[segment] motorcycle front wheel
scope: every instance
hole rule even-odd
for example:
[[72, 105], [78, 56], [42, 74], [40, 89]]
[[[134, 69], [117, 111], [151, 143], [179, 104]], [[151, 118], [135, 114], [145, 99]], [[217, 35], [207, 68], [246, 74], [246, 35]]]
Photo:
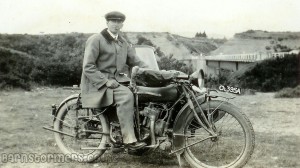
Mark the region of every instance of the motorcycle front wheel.
[[99, 134], [99, 132], [109, 133], [109, 127], [106, 120], [105, 116], [101, 115], [96, 115], [92, 113], [91, 109], [85, 109], [78, 107], [77, 102], [77, 98], [65, 101], [63, 106], [59, 110], [55, 119], [54, 124], [54, 130], [59, 131], [54, 133], [55, 139], [57, 145], [64, 154], [69, 159], [80, 162], [91, 162], [95, 160], [101, 156], [106, 150], [106, 143], [109, 137], [104, 134]]
[[[213, 127], [218, 136], [213, 137], [204, 129], [200, 125], [194, 116], [194, 112], [190, 112], [185, 124], [185, 130], [184, 134], [185, 138], [185, 145], [188, 146], [183, 154], [185, 159], [192, 167], [199, 168], [207, 168], [224, 167], [229, 168], [243, 167], [250, 158], [254, 149], [254, 130], [249, 120], [244, 113], [243, 113], [236, 107], [231, 104], [224, 102], [215, 100], [202, 104], [201, 107], [204, 111], [204, 113], [213, 112]], [[196, 108], [197, 113], [200, 108]]]

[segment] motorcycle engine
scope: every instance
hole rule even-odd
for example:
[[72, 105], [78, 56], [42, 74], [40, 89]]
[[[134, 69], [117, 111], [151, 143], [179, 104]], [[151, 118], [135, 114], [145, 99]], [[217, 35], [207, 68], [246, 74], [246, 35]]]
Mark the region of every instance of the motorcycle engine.
[[155, 123], [155, 134], [160, 136], [164, 136], [164, 131], [165, 133], [164, 129], [165, 131], [166, 122], [164, 120], [160, 119], [158, 119]]
[[154, 122], [155, 122], [154, 127], [154, 131], [156, 135], [163, 136], [166, 123], [164, 120], [167, 116], [162, 116], [163, 111], [167, 111], [167, 108], [161, 104], [151, 103], [150, 104], [141, 111], [140, 110], [140, 115], [145, 117], [142, 123], [142, 125], [148, 128], [152, 127], [151, 126], [151, 121]]

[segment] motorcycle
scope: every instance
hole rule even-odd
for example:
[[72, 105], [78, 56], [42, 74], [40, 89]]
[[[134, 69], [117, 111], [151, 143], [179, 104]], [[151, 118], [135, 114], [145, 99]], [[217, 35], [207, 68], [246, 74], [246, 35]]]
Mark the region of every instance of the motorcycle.
[[62, 152], [71, 156], [72, 160], [80, 162], [93, 162], [109, 150], [116, 149], [122, 149], [126, 152], [134, 154], [141, 155], [154, 150], [161, 150], [168, 151], [170, 155], [176, 155], [180, 166], [181, 166], [183, 157], [189, 165], [196, 168], [203, 167], [241, 167], [245, 165], [252, 155], [254, 148], [254, 131], [250, 121], [245, 114], [240, 111], [240, 109], [228, 102], [235, 97], [219, 95], [217, 90], [204, 88], [204, 72], [200, 70], [188, 75], [175, 71], [166, 71], [150, 70], [134, 67], [132, 71], [131, 80], [128, 86], [133, 92], [135, 99], [135, 133], [139, 141], [147, 142], [147, 146], [140, 149], [134, 150], [129, 149], [123, 144], [120, 126], [116, 113], [116, 108], [112, 105], [101, 109], [101, 112], [91, 109], [82, 107], [80, 94], [75, 94], [70, 96], [61, 102], [59, 106], [52, 105], [53, 127], [43, 127], [46, 129], [54, 132], [55, 141]]

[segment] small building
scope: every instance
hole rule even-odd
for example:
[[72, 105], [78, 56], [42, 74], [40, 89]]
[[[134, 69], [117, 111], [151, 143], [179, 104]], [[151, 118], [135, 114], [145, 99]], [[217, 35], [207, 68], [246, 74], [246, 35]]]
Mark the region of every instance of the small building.
[[287, 53], [291, 54], [299, 54], [300, 52], [300, 50], [291, 50], [291, 51]]

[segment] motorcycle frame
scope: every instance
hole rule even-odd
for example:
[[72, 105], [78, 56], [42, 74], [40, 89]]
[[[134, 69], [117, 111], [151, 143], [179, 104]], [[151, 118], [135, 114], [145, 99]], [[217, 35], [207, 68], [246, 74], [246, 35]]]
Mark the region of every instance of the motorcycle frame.
[[[196, 93], [192, 88], [193, 85], [188, 82], [189, 81], [185, 82], [183, 80], [179, 80], [179, 81], [175, 83], [180, 90], [180, 94], [178, 98], [169, 109], [169, 113], [166, 122], [166, 128], [169, 128], [170, 122], [173, 117], [174, 119], [174, 113], [175, 107], [181, 100], [185, 99], [186, 103], [193, 111], [194, 115], [199, 123], [206, 131], [210, 133], [212, 137], [216, 137], [217, 136], [213, 129], [213, 125], [210, 118], [213, 114], [214, 113], [209, 114], [209, 119], [206, 119], [204, 112], [197, 100], [196, 95]], [[135, 113], [136, 129], [137, 135], [137, 139], [140, 140], [142, 139], [140, 132], [140, 117], [139, 104], [139, 100], [138, 102], [139, 95], [137, 91], [136, 85], [131, 85], [132, 87], [132, 92], [133, 90], [136, 106]], [[204, 101], [200, 103], [205, 103], [208, 99], [208, 102], [211, 98], [209, 95], [209, 91], [203, 96], [205, 96]], [[155, 134], [151, 132], [151, 144], [154, 145], [156, 144], [155, 139]], [[201, 117], [201, 119], [200, 119], [195, 110], [195, 109], [194, 102], [198, 108], [199, 106]], [[177, 113], [175, 118], [177, 118], [180, 113]], [[204, 123], [200, 120], [204, 119]], [[176, 124], [175, 121], [174, 124]]]
[[[221, 97], [227, 99], [227, 101], [222, 101], [226, 103], [229, 99], [233, 99], [235, 97], [230, 97], [214, 96], [210, 95], [210, 91], [218, 91], [208, 89], [207, 92], [199, 96], [198, 97], [197, 92], [192, 89], [192, 85], [189, 81], [184, 82], [183, 80], [179, 80], [174, 82], [180, 90], [179, 89], [180, 94], [177, 99], [172, 105], [169, 109], [168, 118], [167, 116], [166, 124], [165, 128], [169, 128], [170, 124], [172, 118], [174, 118], [174, 114], [175, 106], [184, 99], [186, 103], [179, 111], [176, 115], [173, 125], [173, 140], [177, 136], [183, 136], [185, 135], [177, 134], [174, 130], [176, 126], [182, 123], [178, 123], [178, 119], [182, 114], [184, 110], [183, 109], [187, 107], [190, 107], [196, 117], [197, 120], [202, 127], [211, 135], [209, 138], [216, 137], [213, 128], [214, 126], [211, 121], [212, 121], [211, 117], [216, 110], [208, 114], [208, 119], [206, 119], [204, 112], [200, 105], [201, 104], [211, 100], [213, 98]], [[137, 91], [136, 85], [131, 85], [130, 89], [131, 89], [134, 94], [136, 108], [134, 115], [137, 135], [137, 139], [141, 141], [140, 126], [140, 122], [139, 99], [138, 101], [139, 95]], [[62, 106], [68, 101], [73, 99], [77, 99], [77, 108], [81, 105], [79, 104], [80, 100], [80, 94], [75, 94], [68, 97], [56, 108], [56, 106], [52, 105], [53, 111], [52, 109], [52, 114], [55, 122], [57, 113]], [[153, 129], [150, 135], [151, 135], [151, 147], [157, 147], [158, 145], [156, 142], [154, 131], [153, 133]], [[62, 134], [69, 136], [76, 136], [74, 135], [69, 135], [63, 132], [60, 132], [51, 128], [44, 127], [44, 129]], [[181, 148], [171, 152], [170, 154], [176, 153], [190, 146], [185, 147]], [[195, 110], [195, 104], [200, 110], [200, 114], [201, 120]], [[97, 133], [109, 135], [109, 133], [99, 132]], [[201, 99], [200, 103], [199, 105], [198, 100]], [[101, 114], [103, 114], [105, 110], [102, 111]], [[203, 123], [201, 119], [205, 120]], [[196, 142], [199, 143], [201, 142]]]

